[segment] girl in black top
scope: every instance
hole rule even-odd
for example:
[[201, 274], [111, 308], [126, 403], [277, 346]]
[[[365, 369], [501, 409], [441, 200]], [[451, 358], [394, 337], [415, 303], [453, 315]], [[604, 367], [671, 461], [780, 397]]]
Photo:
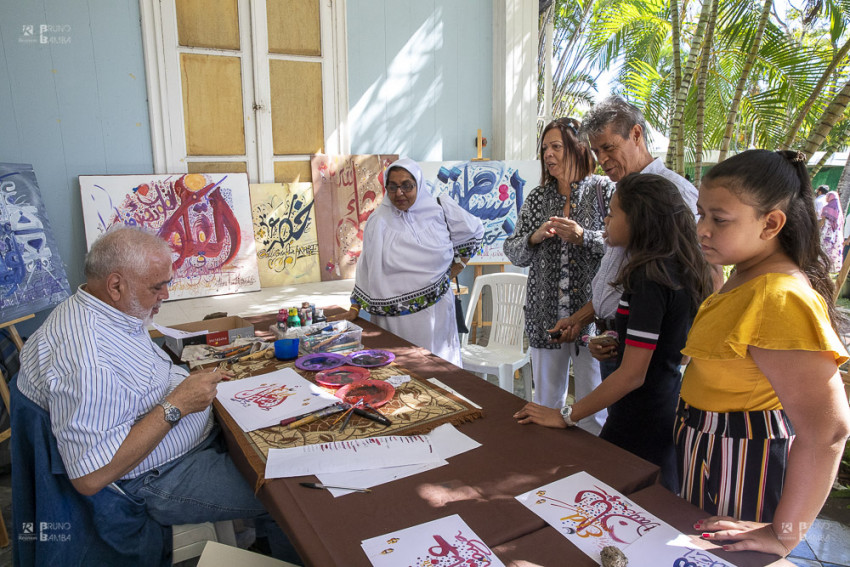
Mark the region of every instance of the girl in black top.
[[528, 404], [514, 415], [520, 423], [536, 423], [552, 427], [566, 427], [607, 407], [610, 414], [599, 436], [660, 466], [664, 485], [676, 493], [677, 477], [673, 430], [681, 376], [679, 370], [684, 345], [691, 322], [701, 302], [712, 290], [710, 270], [699, 248], [694, 217], [674, 185], [662, 176], [648, 174], [630, 174], [619, 182], [605, 221], [605, 238], [609, 245], [626, 247], [627, 259], [613, 284], [625, 289], [616, 316], [616, 325], [622, 347], [590, 345], [591, 354], [600, 359], [617, 358], [619, 367], [588, 396], [559, 410]]

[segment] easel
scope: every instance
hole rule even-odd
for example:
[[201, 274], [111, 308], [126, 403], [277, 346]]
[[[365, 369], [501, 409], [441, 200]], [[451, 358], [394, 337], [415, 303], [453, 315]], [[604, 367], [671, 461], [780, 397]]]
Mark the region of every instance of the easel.
[[[0, 328], [9, 328], [10, 337], [20, 353], [23, 347], [23, 342], [20, 335], [16, 329], [15, 324], [35, 317], [31, 314], [2, 324], [0, 324]], [[10, 392], [5, 380], [0, 377], [0, 396], [10, 416], [11, 416], [10, 397]], [[7, 547], [10, 543], [5, 524], [0, 514], [0, 547]], [[0, 433], [0, 444], [11, 437], [11, 426]]]
[[[480, 296], [475, 308], [475, 313], [471, 324], [469, 340], [473, 343], [477, 343], [477, 334], [476, 329], [479, 327], [487, 327], [491, 326], [491, 322], [483, 322], [483, 304], [482, 299]], [[482, 262], [480, 263], [474, 263], [470, 264], [474, 267], [474, 278], [473, 283], [479, 276], [483, 275], [484, 266], [499, 266], [499, 272], [504, 272], [506, 262]]]

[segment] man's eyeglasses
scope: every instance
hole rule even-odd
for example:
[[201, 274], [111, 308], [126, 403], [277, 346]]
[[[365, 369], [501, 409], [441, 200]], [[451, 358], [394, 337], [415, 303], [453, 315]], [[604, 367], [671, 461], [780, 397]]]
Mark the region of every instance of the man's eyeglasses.
[[396, 193], [400, 189], [404, 193], [409, 193], [416, 188], [416, 184], [411, 182], [405, 182], [400, 185], [394, 183], [390, 183], [386, 184], [386, 188], [387, 192], [392, 193]]

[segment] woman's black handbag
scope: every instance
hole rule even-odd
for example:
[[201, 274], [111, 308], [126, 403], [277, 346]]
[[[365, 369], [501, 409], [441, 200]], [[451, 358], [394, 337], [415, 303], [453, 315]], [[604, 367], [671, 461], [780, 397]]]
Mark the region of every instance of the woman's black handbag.
[[455, 281], [458, 293], [454, 295], [457, 329], [459, 334], [470, 333], [465, 323], [465, 315], [462, 306], [461, 298], [459, 294], [460, 290], [459, 282], [457, 277], [455, 277]]

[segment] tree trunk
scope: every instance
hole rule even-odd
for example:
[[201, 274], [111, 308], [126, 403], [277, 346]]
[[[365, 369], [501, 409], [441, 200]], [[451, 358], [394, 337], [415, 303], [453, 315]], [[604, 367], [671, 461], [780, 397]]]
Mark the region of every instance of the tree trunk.
[[832, 100], [816, 125], [812, 129], [804, 145], [803, 151], [808, 158], [820, 147], [828, 133], [843, 115], [846, 108], [850, 100], [850, 81], [848, 81], [839, 93]]
[[836, 144], [833, 143], [824, 149], [824, 154], [819, 161], [811, 171], [810, 174], [812, 181], [818, 173], [834, 154], [837, 148]]
[[793, 144], [805, 118], [820, 95], [839, 63], [842, 62], [850, 50], [850, 39], [849, 39], [834, 56], [829, 66], [823, 73], [802, 108], [795, 112], [797, 116], [789, 128], [787, 135], [780, 149], [789, 149]]
[[[671, 129], [671, 141], [668, 147], [668, 162], [670, 153], [675, 151], [675, 158], [673, 162], [673, 169], [679, 173], [683, 174], [684, 154], [684, 112], [697, 58], [700, 51], [707, 21], [708, 21], [712, 2], [708, 0], [704, 0], [697, 27], [691, 42], [689, 55], [683, 71], [681, 84], [676, 96], [675, 107]], [[675, 145], [672, 143], [675, 137]]]
[[[670, 6], [672, 42], [673, 82], [671, 89], [671, 101], [675, 101], [682, 81], [682, 72], [680, 47], [681, 39], [681, 27], [679, 5], [679, 0], [670, 0]], [[676, 141], [678, 137], [678, 128], [672, 127], [668, 130], [669, 138], [665, 161], [668, 168], [673, 169], [673, 164], [674, 156], [672, 149], [676, 147]], [[675, 114], [675, 105], [673, 105], [673, 113], [669, 117], [672, 125], [672, 119]]]
[[837, 185], [836, 190], [839, 194], [839, 197], [842, 204], [848, 203], [850, 199], [850, 152], [848, 152], [848, 157]]
[[704, 117], [706, 84], [711, 56], [714, 30], [717, 17], [717, 10], [718, 0], [705, 0], [711, 3], [710, 17], [707, 23], [704, 41], [701, 50], [699, 73], [697, 79], [696, 132], [694, 174], [694, 186], [699, 187], [701, 179], [702, 159], [704, 135]]
[[722, 161], [726, 158], [731, 141], [734, 132], [738, 109], [752, 68], [760, 47], [764, 31], [768, 22], [772, 7], [772, 0], [764, 0], [764, 4], [759, 21], [757, 30], [737, 84], [735, 93], [731, 102], [727, 117], [726, 127], [719, 151], [718, 162]]

